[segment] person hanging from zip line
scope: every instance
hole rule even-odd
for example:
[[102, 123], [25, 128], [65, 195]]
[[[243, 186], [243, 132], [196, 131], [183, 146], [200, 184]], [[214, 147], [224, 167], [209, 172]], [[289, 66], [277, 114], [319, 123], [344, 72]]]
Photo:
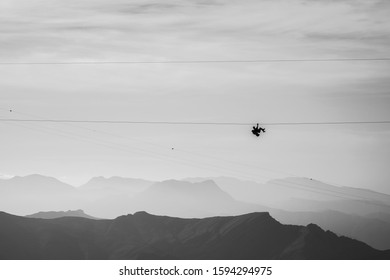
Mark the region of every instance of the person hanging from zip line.
[[261, 132], [265, 133], [265, 131], [266, 133], [265, 128], [259, 127], [259, 126], [258, 122], [256, 128], [254, 125], [253, 128], [252, 133], [258, 137], [259, 137]]

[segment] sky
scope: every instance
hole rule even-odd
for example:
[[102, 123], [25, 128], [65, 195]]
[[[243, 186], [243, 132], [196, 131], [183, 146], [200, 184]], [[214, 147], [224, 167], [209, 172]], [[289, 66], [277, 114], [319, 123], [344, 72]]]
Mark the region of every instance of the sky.
[[[64, 65], [12, 65], [3, 63], [106, 61], [181, 61], [206, 60], [321, 59], [375, 58], [390, 57], [390, 2], [386, 0], [315, 0], [228, 0], [222, 1], [184, 0], [180, 1], [124, 0], [1, 0], [0, 5], [0, 63], [0, 118], [198, 122], [228, 122], [247, 123], [361, 121], [390, 120], [390, 61], [285, 62], [263, 63], [219, 63]], [[326, 126], [266, 126], [267, 133], [258, 138], [250, 134], [251, 126], [116, 124], [83, 124], [15, 123], [0, 121], [0, 179], [37, 173], [55, 177], [74, 185], [80, 185], [93, 176], [120, 176], [160, 180], [174, 178], [213, 176], [229, 176], [261, 182], [288, 176], [303, 176], [339, 185], [366, 188], [390, 194], [388, 165], [390, 166], [390, 124]]]

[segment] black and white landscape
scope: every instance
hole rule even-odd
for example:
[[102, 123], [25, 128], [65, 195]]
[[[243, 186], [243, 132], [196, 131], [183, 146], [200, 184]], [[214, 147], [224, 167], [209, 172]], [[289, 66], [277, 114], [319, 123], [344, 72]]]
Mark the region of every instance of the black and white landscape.
[[0, 259], [389, 259], [390, 237], [390, 1], [386, 0], [109, 0], [0, 0]]

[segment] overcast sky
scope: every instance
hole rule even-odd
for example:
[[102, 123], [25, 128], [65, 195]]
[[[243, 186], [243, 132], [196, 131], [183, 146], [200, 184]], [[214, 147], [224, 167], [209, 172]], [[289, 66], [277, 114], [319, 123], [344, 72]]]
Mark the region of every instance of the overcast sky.
[[[390, 57], [390, 1], [275, 0], [225, 0], [218, 1], [184, 0], [180, 1], [124, 0], [1, 0], [0, 5], [0, 62], [141, 61], [365, 58]], [[390, 61], [345, 61], [341, 62], [296, 62], [272, 63], [60, 65], [0, 65], [0, 118], [25, 118], [200, 122], [309, 122], [390, 120]], [[264, 137], [257, 138], [250, 134], [251, 126], [167, 126], [139, 125], [11, 123], [0, 122], [0, 177], [37, 173], [52, 176], [77, 185], [97, 175], [137, 177], [156, 180], [194, 176], [229, 176], [260, 181], [292, 175], [310, 177], [335, 184], [366, 188], [390, 193], [390, 125], [310, 126], [269, 126]]]

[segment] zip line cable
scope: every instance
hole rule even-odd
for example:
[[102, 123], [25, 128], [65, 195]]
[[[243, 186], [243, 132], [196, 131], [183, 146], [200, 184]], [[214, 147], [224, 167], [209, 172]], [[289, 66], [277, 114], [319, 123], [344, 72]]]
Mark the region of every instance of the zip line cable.
[[[0, 118], [0, 122], [36, 122], [59, 123], [83, 123], [118, 124], [141, 124], [164, 125], [213, 125], [236, 126], [249, 126], [254, 124], [252, 123], [230, 122], [182, 122], [160, 121], [141, 121], [119, 120], [82, 120], [60, 119], [18, 119]], [[376, 121], [346, 121], [324, 122], [269, 122], [261, 123], [262, 125], [273, 126], [286, 126], [309, 125], [351, 125], [374, 124], [390, 124], [390, 120], [378, 120]]]
[[[271, 184], [276, 185], [283, 187], [327, 196], [332, 197], [343, 199], [352, 199], [360, 203], [390, 208], [389, 205], [366, 200], [362, 197], [336, 191], [319, 189], [314, 189], [310, 186], [304, 184], [292, 182], [271, 182]], [[241, 177], [244, 177], [250, 180], [255, 180], [252, 173], [249, 178], [249, 174], [245, 174], [236, 170], [224, 168], [217, 166], [209, 164], [199, 163], [197, 164], [186, 160], [167, 157], [161, 154], [157, 154], [153, 153], [143, 150], [137, 148], [138, 152], [145, 153], [149, 153], [153, 157], [157, 159], [162, 159], [167, 160], [173, 162], [180, 163], [189, 166], [206, 169], [204, 168], [207, 167], [207, 170], [212, 169], [221, 171], [227, 171], [235, 173]], [[71, 135], [63, 135], [54, 132], [54, 135], [64, 136], [71, 139], [76, 140], [80, 140], [84, 142], [95, 144], [100, 146], [126, 152], [134, 152], [130, 150], [130, 149], [116, 145], [111, 145], [114, 143], [104, 142], [93, 142], [86, 139], [80, 138], [78, 139]], [[17, 124], [13, 124], [25, 128], [41, 132], [48, 134], [53, 134], [53, 131], [49, 131], [41, 130], [23, 125]], [[259, 176], [257, 173], [256, 177], [265, 178], [264, 176]]]
[[322, 189], [322, 188], [318, 189], [314, 189], [310, 186], [306, 184], [299, 183], [293, 182], [268, 182], [273, 185], [277, 185], [282, 187], [286, 187], [292, 189], [296, 189], [307, 192], [320, 194], [322, 195], [339, 198], [342, 199], [350, 199], [355, 201], [355, 202], [382, 207], [388, 208], [390, 211], [390, 206], [388, 203], [369, 200], [368, 199], [361, 196], [345, 193], [339, 191]]
[[[299, 175], [294, 174], [283, 171], [272, 170], [261, 166], [255, 166], [230, 160], [203, 154], [201, 153], [190, 151], [180, 147], [175, 149], [175, 151], [200, 158], [202, 160], [208, 159], [215, 160], [225, 164], [232, 164], [238, 166], [242, 166], [257, 170], [257, 172], [260, 170], [270, 173], [277, 174], [285, 176], [300, 177]], [[171, 149], [171, 146], [163, 145], [148, 141], [139, 139], [137, 138], [120, 135], [98, 129], [81, 126], [71, 123], [64, 123], [65, 125], [76, 128], [85, 130], [104, 135], [121, 139], [129, 140], [133, 142], [150, 145], [156, 147], [160, 149]], [[44, 117], [39, 115], [33, 114], [35, 115], [23, 113], [18, 111], [12, 110], [12, 113], [33, 118], [38, 118], [47, 119]], [[268, 176], [261, 176], [262, 180], [263, 179], [269, 180], [273, 178]], [[236, 172], [236, 169], [230, 169], [229, 172]], [[8, 112], [9, 110], [4, 108], [0, 108], [1, 109]], [[251, 180], [253, 176], [251, 173]], [[206, 164], [210, 164], [208, 161]], [[248, 176], [245, 177], [249, 178]]]
[[[293, 174], [283, 171], [278, 171], [267, 168], [256, 166], [246, 164], [219, 158], [208, 155], [204, 155], [197, 153], [192, 152], [181, 148], [176, 148], [175, 150], [189, 154], [198, 157], [203, 158], [207, 158], [231, 164], [243, 166], [258, 169], [260, 169], [269, 173], [280, 174], [284, 174], [284, 176], [300, 177], [299, 175]], [[132, 138], [134, 137], [128, 137], [121, 135], [115, 134], [100, 130], [79, 126], [72, 123], [63, 123], [73, 127], [74, 127], [114, 137], [132, 141], [135, 141], [139, 143], [151, 145], [161, 148], [167, 148], [167, 146], [160, 145], [148, 141]], [[39, 118], [43, 120], [48, 120], [48, 119], [38, 115], [34, 115], [17, 112], [13, 110], [13, 112], [18, 114], [24, 116], [35, 118]], [[292, 123], [271, 123], [276, 125], [286, 125]], [[229, 123], [207, 123], [210, 124], [222, 124], [226, 125]], [[299, 123], [302, 124], [319, 124], [317, 123]], [[10, 109], [0, 108], [5, 111], [9, 111]], [[323, 124], [331, 124], [328, 122], [326, 123], [320, 123]], [[341, 125], [341, 121], [336, 123]], [[252, 125], [248, 123], [248, 124], [241, 124], [243, 125]], [[238, 125], [242, 123], [234, 123]], [[176, 124], [182, 124], [181, 122]], [[183, 124], [189, 124], [188, 122]], [[344, 124], [347, 122], [342, 122]], [[363, 123], [368, 123], [367, 121]], [[269, 125], [270, 123], [265, 123]]]
[[[299, 177], [298, 175], [285, 172], [267, 169], [263, 167], [250, 165], [236, 162], [237, 161], [232, 161], [198, 153], [197, 153], [180, 148], [175, 148], [176, 151], [190, 155], [195, 156], [203, 160], [208, 159], [216, 160], [220, 162], [248, 167], [258, 170], [261, 170], [272, 173], [287, 176], [294, 176]], [[149, 141], [142, 140], [137, 138], [120, 135], [98, 129], [81, 126], [71, 123], [62, 123], [65, 125], [75, 128], [81, 129], [95, 133], [103, 134], [104, 135], [121, 139], [129, 140], [135, 142], [143, 144], [147, 144], [159, 148], [168, 149], [168, 146], [154, 143]], [[33, 114], [35, 115], [23, 113], [18, 111], [1, 108], [0, 109], [1, 110], [9, 112], [12, 111], [12, 114], [15, 114], [28, 117], [46, 119], [45, 117], [39, 115]], [[74, 133], [70, 133], [66, 131], [60, 131], [62, 130], [51, 128], [54, 130], [58, 131], [62, 133], [69, 133], [67, 134], [75, 135]], [[228, 173], [232, 172], [237, 173], [237, 169], [230, 169]], [[250, 177], [244, 176], [248, 179], [253, 179], [253, 174], [247, 173], [252, 175]], [[270, 179], [273, 177], [266, 177], [262, 176], [262, 179]], [[148, 152], [150, 156], [151, 151], [147, 151], [139, 149], [143, 152]], [[210, 162], [204, 163], [210, 165]], [[169, 150], [172, 148], [169, 146]], [[158, 152], [152, 152], [158, 154]], [[96, 141], [95, 137], [93, 140]], [[50, 128], [44, 127], [46, 129]], [[133, 148], [137, 149], [138, 148], [132, 147]], [[240, 175], [243, 176], [243, 174]]]
[[379, 57], [377, 58], [345, 58], [311, 59], [259, 59], [237, 60], [176, 60], [154, 61], [71, 61], [67, 62], [63, 61], [41, 62], [0, 62], [1, 66], [13, 65], [17, 66], [18, 65], [98, 65], [121, 64], [205, 64], [228, 63], [283, 63], [306, 62], [343, 62], [366, 61], [390, 61], [390, 58], [386, 57]]
[[[112, 136], [123, 139], [145, 143], [155, 146], [162, 147], [162, 145], [157, 145], [157, 144], [142, 140], [138, 139], [131, 138], [120, 135], [109, 133], [108, 132], [84, 127], [77, 126], [71, 123], [64, 123], [70, 126], [79, 128], [90, 131], [96, 132], [110, 136]], [[228, 160], [210, 156], [202, 155], [179, 148], [175, 150], [179, 151], [196, 156], [201, 158], [206, 157], [212, 159], [229, 163], [237, 164], [236, 162], [230, 161]], [[259, 167], [250, 166], [247, 164], [244, 166], [248, 167], [260, 169], [265, 170], [265, 171], [277, 174], [286, 174], [286, 175], [299, 177], [298, 175], [285, 172], [277, 171]], [[44, 120], [51, 121], [47, 119], [44, 119], [40, 116], [36, 115], [26, 114], [20, 112], [16, 112], [13, 110], [14, 113], [31, 117], [35, 117], [42, 118], [42, 120]], [[5, 111], [9, 111], [10, 110], [1, 108]], [[288, 123], [277, 123], [286, 125]], [[309, 123], [311, 124], [319, 124], [317, 123]], [[243, 164], [238, 164], [243, 166], [245, 165]], [[340, 125], [340, 122], [336, 123]], [[208, 123], [211, 124], [216, 124], [214, 123]], [[325, 124], [326, 123], [321, 123], [321, 124]], [[32, 119], [28, 119], [29, 121]], [[246, 124], [244, 125], [248, 125], [250, 124]], [[166, 148], [165, 146], [162, 148]], [[368, 122], [363, 122], [366, 123]], [[222, 123], [225, 124], [227, 123]]]
[[[339, 187], [337, 187], [341, 189], [337, 190], [333, 190], [324, 188], [317, 185], [315, 190], [312, 186], [311, 186], [307, 184], [294, 182], [281, 182], [277, 180], [275, 181], [271, 181], [270, 184], [278, 185], [283, 187], [294, 188], [298, 188], [305, 191], [314, 192], [322, 194], [329, 196], [337, 197], [343, 199], [352, 199], [358, 202], [366, 203], [368, 202], [365, 197], [359, 195], [348, 193], [343, 192], [343, 188]], [[369, 205], [370, 204], [378, 206], [384, 206], [390, 209], [390, 205], [387, 203], [382, 202], [384, 201], [369, 201]], [[335, 185], [330, 185], [333, 186]]]
[[[103, 141], [98, 139], [83, 135], [78, 135], [74, 133], [67, 132], [57, 128], [49, 128], [41, 126], [35, 127], [28, 126], [24, 124], [12, 123], [14, 125], [25, 128], [30, 130], [37, 131], [42, 133], [55, 135], [68, 138], [73, 140], [80, 141], [93, 144], [107, 148], [132, 153], [136, 152], [140, 154], [149, 156], [156, 159], [163, 160], [186, 165], [192, 167], [209, 170], [212, 169], [222, 172], [238, 175], [240, 177], [246, 178], [248, 180], [256, 181], [255, 177], [259, 177], [258, 174], [256, 176], [250, 173], [239, 171], [234, 168], [230, 168], [222, 167], [218, 165], [211, 164], [208, 162], [197, 163], [190, 160], [167, 155], [160, 152], [152, 151], [143, 149], [133, 146], [124, 145], [120, 145], [111, 141]], [[92, 131], [89, 127], [84, 129]], [[133, 139], [126, 137], [126, 139], [133, 140]], [[13, 111], [15, 113], [22, 114], [17, 112]], [[106, 134], [111, 134], [109, 133], [102, 132]], [[124, 136], [119, 138], [125, 138]], [[78, 127], [73, 125], [71, 126]]]
[[[207, 163], [196, 163], [183, 159], [176, 158], [159, 153], [133, 147], [131, 150], [125, 147], [112, 142], [104, 141], [93, 139], [93, 141], [85, 137], [57, 129], [42, 127], [44, 130], [14, 123], [12, 124], [25, 128], [49, 134], [54, 134], [58, 136], [64, 136], [71, 139], [94, 144], [117, 150], [128, 152], [132, 152], [137, 151], [138, 153], [147, 154], [157, 159], [161, 159], [183, 164], [194, 167], [201, 168], [205, 168], [205, 167], [226, 172], [233, 173], [242, 177], [246, 177], [247, 179], [254, 180], [253, 174], [245, 173], [236, 170]], [[285, 182], [275, 181], [270, 184], [304, 191], [344, 199], [352, 199], [367, 204], [372, 204], [378, 206], [385, 206], [389, 207], [388, 205], [371, 201], [366, 201], [364, 197], [353, 195], [340, 191], [318, 188], [320, 189], [314, 189], [310, 186], [305, 184], [293, 182]], [[69, 125], [91, 131], [91, 129], [69, 124]], [[264, 179], [267, 177], [257, 175], [255, 176]], [[28, 115], [14, 111], [12, 112], [23, 115]], [[106, 134], [111, 135], [110, 133], [102, 132]], [[120, 138], [128, 138], [122, 136]], [[218, 158], [212, 157], [215, 159], [219, 160]], [[220, 159], [223, 161], [228, 162], [228, 161]], [[116, 136], [113, 133], [112, 136]]]

